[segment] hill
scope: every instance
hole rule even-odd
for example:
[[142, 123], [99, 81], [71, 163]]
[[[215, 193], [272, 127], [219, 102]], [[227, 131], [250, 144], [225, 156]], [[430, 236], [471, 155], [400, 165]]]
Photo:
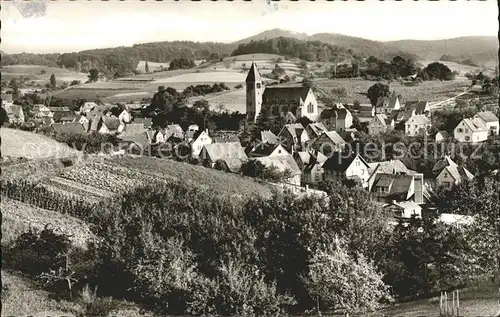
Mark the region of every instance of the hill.
[[48, 137], [39, 134], [15, 129], [5, 128], [0, 128], [1, 146], [1, 150], [2, 158], [18, 158], [35, 159], [56, 157], [59, 158], [77, 155], [79, 152], [71, 148], [65, 144], [60, 143]]
[[418, 55], [422, 59], [438, 59], [443, 55], [459, 56], [465, 59], [469, 58], [473, 61], [479, 64], [498, 64], [498, 40], [496, 37], [478, 36], [469, 36], [442, 40], [427, 41], [413, 40], [407, 40], [384, 42], [384, 44], [390, 51], [399, 50], [403, 50], [410, 53]]
[[247, 38], [242, 39], [231, 44], [244, 44], [253, 41], [265, 40], [270, 39], [281, 37], [293, 38], [301, 40], [308, 40], [309, 38], [308, 34], [295, 32], [278, 28], [268, 30]]

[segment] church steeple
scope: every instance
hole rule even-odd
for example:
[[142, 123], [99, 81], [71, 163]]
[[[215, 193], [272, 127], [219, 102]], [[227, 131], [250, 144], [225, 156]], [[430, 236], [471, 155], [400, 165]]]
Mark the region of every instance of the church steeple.
[[264, 91], [264, 87], [261, 76], [256, 65], [253, 61], [245, 81], [246, 83], [246, 103], [247, 123], [251, 124], [255, 122], [260, 112], [262, 104], [262, 96]]

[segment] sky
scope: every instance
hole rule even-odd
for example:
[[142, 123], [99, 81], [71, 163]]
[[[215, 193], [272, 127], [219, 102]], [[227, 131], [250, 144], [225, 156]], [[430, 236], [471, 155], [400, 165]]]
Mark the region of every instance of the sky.
[[159, 41], [189, 40], [194, 41], [233, 42], [270, 29], [279, 28], [307, 34], [324, 33], [336, 33], [380, 41], [386, 41], [406, 39], [432, 40], [474, 35], [498, 36], [498, 7], [496, 0], [476, 1], [414, 1], [406, 0], [401, 2], [368, 0], [363, 2], [353, 1], [314, 2], [306, 1], [295, 2], [285, 1], [270, 4], [265, 0], [225, 2], [213, 2], [209, 1], [195, 2], [185, 0], [160, 2], [154, 1], [70, 1], [66, 0], [50, 1], [45, 0], [32, 4], [19, 0], [2, 2], [1, 19], [1, 50], [8, 53], [30, 52], [35, 53], [68, 52], [99, 48], [122, 46]]

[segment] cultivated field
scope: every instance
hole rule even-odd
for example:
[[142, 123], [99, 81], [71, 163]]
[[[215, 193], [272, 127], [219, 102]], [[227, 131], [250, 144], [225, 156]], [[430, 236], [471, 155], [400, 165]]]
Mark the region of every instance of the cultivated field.
[[[80, 73], [72, 70], [55, 67], [42, 66], [38, 65], [8, 65], [0, 68], [0, 71], [2, 75], [2, 80], [9, 80], [12, 78], [27, 77], [31, 80], [42, 82], [48, 82], [50, 78], [51, 74], [54, 74], [58, 83], [69, 82], [75, 80], [86, 81], [88, 78], [88, 74], [84, 73]], [[45, 71], [45, 74], [41, 74], [42, 71]]]
[[15, 129], [5, 128], [1, 128], [0, 131], [2, 157], [14, 158], [39, 159], [56, 157], [60, 158], [77, 155], [79, 152], [70, 148], [70, 147], [65, 144], [60, 143], [48, 137], [38, 134]]
[[224, 109], [228, 110], [230, 112], [234, 112], [238, 111], [241, 113], [246, 113], [246, 98], [245, 89], [238, 89], [229, 91], [212, 94], [190, 98], [189, 101], [191, 104], [197, 100], [204, 99], [208, 101], [210, 105], [212, 110], [217, 110], [217, 106], [221, 104], [224, 105]]
[[0, 204], [2, 212], [2, 246], [6, 246], [13, 241], [23, 233], [27, 232], [31, 229], [42, 230], [47, 226], [61, 233], [69, 235], [71, 240], [75, 246], [82, 247], [86, 247], [87, 242], [93, 237], [89, 225], [81, 220], [69, 215], [64, 215], [54, 211], [39, 208], [14, 200], [2, 196]]

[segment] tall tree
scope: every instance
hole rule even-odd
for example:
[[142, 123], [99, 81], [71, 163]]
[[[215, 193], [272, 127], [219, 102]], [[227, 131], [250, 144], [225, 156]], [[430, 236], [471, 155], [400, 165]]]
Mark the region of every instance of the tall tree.
[[373, 85], [368, 89], [367, 95], [370, 101], [373, 106], [376, 106], [379, 98], [381, 97], [385, 97], [389, 96], [389, 86], [381, 83], [377, 83]]
[[145, 72], [148, 73], [150, 72], [149, 66], [147, 60], [145, 63]]
[[56, 78], [54, 74], [53, 73], [50, 77], [50, 82], [51, 88], [55, 88], [56, 86]]
[[98, 80], [99, 76], [99, 70], [95, 68], [91, 68], [93, 69], [90, 69], [88, 77], [90, 82], [96, 82]]

